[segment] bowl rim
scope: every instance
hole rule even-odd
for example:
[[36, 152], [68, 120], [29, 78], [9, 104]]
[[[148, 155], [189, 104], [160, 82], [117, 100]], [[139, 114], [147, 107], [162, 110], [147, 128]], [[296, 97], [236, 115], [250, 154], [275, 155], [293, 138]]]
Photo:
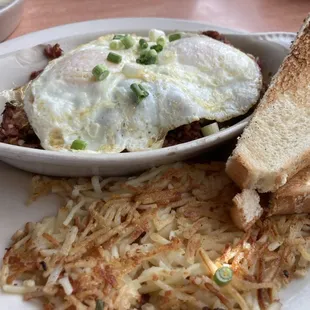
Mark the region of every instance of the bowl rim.
[[183, 151], [189, 150], [202, 145], [203, 144], [210, 144], [219, 139], [223, 139], [230, 135], [234, 135], [245, 127], [252, 116], [252, 114], [237, 123], [212, 135], [176, 145], [162, 148], [134, 152], [118, 153], [99, 153], [63, 151], [56, 151], [41, 149], [36, 149], [14, 145], [12, 145], [0, 142], [0, 151], [5, 152], [9, 152], [18, 156], [40, 158], [40, 161], [48, 161], [49, 159], [61, 163], [70, 163], [70, 165], [86, 164], [90, 162], [99, 164], [106, 160], [116, 162], [130, 161], [134, 159], [141, 158], [145, 160], [154, 158], [154, 156], [159, 157], [164, 157], [174, 155], [181, 149]]
[[23, 2], [25, 0], [12, 0], [12, 1], [8, 3], [8, 4], [1, 8], [0, 9], [0, 14], [6, 13], [7, 12], [12, 9], [12, 8], [18, 4]]

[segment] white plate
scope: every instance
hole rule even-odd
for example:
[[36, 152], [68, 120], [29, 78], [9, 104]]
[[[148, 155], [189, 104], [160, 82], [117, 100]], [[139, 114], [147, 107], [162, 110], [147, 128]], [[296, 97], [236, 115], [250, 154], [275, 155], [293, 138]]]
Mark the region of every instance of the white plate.
[[[44, 216], [55, 214], [58, 204], [58, 199], [51, 196], [44, 200], [40, 200], [29, 207], [24, 206], [29, 192], [31, 178], [31, 174], [16, 169], [0, 162], [0, 201], [1, 205], [0, 212], [1, 225], [0, 226], [0, 256], [2, 257], [4, 253], [4, 249], [9, 243], [10, 236], [27, 221], [39, 221]], [[218, 29], [225, 32], [230, 32], [226, 29], [219, 29], [218, 27], [176, 20], [156, 19], [121, 19], [123, 20], [97, 21], [62, 26], [32, 34], [3, 43], [0, 47], [0, 54], [10, 52], [44, 42], [48, 37], [52, 40], [59, 40], [56, 38], [65, 37], [73, 33], [89, 34], [94, 29], [106, 29], [107, 32], [114, 30], [120, 31], [128, 27], [131, 29], [145, 29], [160, 26], [166, 30], [181, 29], [187, 30]], [[295, 281], [286, 289], [281, 292], [281, 301], [285, 304], [283, 309], [287, 310], [297, 308], [301, 310], [309, 309], [309, 304], [308, 297], [310, 294], [310, 275], [301, 280]], [[13, 295], [4, 294], [0, 292], [0, 310], [35, 309], [39, 309], [36, 303], [23, 302], [21, 297]], [[258, 34], [257, 36], [265, 40], [275, 41], [287, 47], [293, 38], [293, 34], [284, 33], [280, 34]], [[34, 158], [39, 164], [48, 163], [48, 157], [43, 160], [40, 156], [44, 151], [32, 155], [26, 154], [28, 160]], [[15, 153], [22, 149], [10, 148], [6, 150], [6, 156], [10, 158], [9, 152]], [[21, 155], [14, 155], [14, 159], [24, 160], [25, 153], [20, 151]], [[91, 173], [96, 173], [99, 171], [96, 167]], [[96, 165], [100, 164], [99, 159], [96, 159]], [[69, 158], [64, 162], [70, 164]]]
[[[42, 217], [56, 214], [56, 211], [59, 204], [58, 198], [54, 196], [50, 196], [40, 200], [28, 207], [24, 206], [29, 193], [31, 178], [31, 174], [18, 170], [0, 162], [0, 204], [1, 202], [0, 215], [1, 222], [0, 229], [0, 257], [3, 257], [5, 247], [9, 246], [9, 239], [16, 230], [20, 228], [28, 221], [40, 221]], [[310, 294], [310, 273], [305, 278], [293, 281], [286, 289], [282, 291], [280, 295], [284, 310], [298, 309], [299, 310], [308, 310], [310, 306], [309, 298]], [[0, 291], [0, 310], [36, 310], [41, 308], [36, 303], [28, 302], [23, 302], [21, 296], [15, 295], [5, 294]]]
[[[0, 72], [6, 72], [0, 76], [0, 91], [21, 85], [27, 82], [30, 72], [43, 68], [47, 61], [42, 55], [43, 46], [39, 45], [33, 48], [28, 48], [34, 45], [48, 41], [58, 42], [65, 51], [95, 38], [104, 33], [133, 32], [144, 34], [151, 28], [159, 28], [169, 32], [177, 29], [184, 31], [198, 31], [212, 29], [225, 33], [235, 46], [239, 47], [248, 52], [260, 57], [263, 62], [266, 74], [270, 71], [275, 73], [287, 52], [289, 43], [294, 38], [294, 34], [286, 33], [248, 34], [218, 27], [201, 23], [169, 19], [143, 18], [129, 18], [123, 19], [98, 20], [62, 26], [34, 33], [0, 44]], [[152, 151], [117, 154], [80, 154], [64, 153], [41, 150], [36, 150], [0, 143], [0, 159], [12, 165], [30, 172], [62, 176], [81, 176], [98, 174], [103, 175], [122, 175], [137, 172], [155, 166], [189, 158], [196, 155], [240, 134], [247, 123], [247, 119], [229, 128], [211, 136], [175, 146]], [[2, 109], [0, 97], [0, 111]]]

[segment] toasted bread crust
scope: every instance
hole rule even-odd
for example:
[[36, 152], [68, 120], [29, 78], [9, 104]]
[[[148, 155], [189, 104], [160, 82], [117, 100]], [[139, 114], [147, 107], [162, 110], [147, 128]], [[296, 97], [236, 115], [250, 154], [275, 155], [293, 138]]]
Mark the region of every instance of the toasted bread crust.
[[[253, 117], [245, 131], [251, 128], [251, 124], [255, 122], [255, 119], [259, 118], [260, 112], [268, 108], [272, 111], [272, 105], [279, 100], [279, 95], [284, 96], [289, 93], [295, 106], [305, 107], [306, 106], [310, 107], [310, 91], [309, 91], [310, 77], [310, 15], [309, 15], [291, 47], [291, 51], [282, 64], [278, 72], [272, 80], [271, 84], [254, 113]], [[228, 160], [226, 168], [227, 173], [240, 188], [245, 188], [256, 189], [261, 192], [273, 192], [285, 184], [288, 179], [310, 164], [310, 149], [303, 154], [298, 154], [287, 162], [283, 163], [282, 169], [274, 170], [263, 170], [256, 164], [246, 159], [249, 155], [238, 149], [239, 145], [243, 144], [246, 139], [251, 139], [250, 135], [246, 137], [242, 135], [232, 155]]]
[[270, 208], [267, 216], [282, 214], [309, 213], [310, 213], [310, 167], [307, 167], [299, 172], [282, 187], [272, 194], [270, 200]]

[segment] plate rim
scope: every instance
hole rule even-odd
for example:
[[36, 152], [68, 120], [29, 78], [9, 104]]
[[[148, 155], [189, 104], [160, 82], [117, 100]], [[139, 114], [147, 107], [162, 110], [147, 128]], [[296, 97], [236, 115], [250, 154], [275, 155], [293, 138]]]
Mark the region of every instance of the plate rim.
[[[201, 20], [183, 19], [176, 18], [154, 17], [120, 17], [118, 18], [112, 18], [96, 19], [64, 24], [59, 25], [24, 34], [15, 38], [10, 39], [0, 43], [0, 48], [4, 51], [0, 51], [0, 55], [4, 55], [16, 51], [21, 48], [26, 48], [56, 39], [61, 39], [71, 35], [70, 30], [75, 28], [81, 28], [83, 34], [91, 33], [95, 31], [84, 29], [93, 24], [98, 24], [108, 22], [135, 22], [139, 21], [144, 22], [144, 21], [151, 22], [168, 22], [179, 23], [204, 27], [214, 27], [224, 33], [251, 33], [243, 29], [232, 28], [210, 23]], [[272, 34], [297, 35], [293, 32], [285, 32], [281, 31], [279, 32], [271, 31], [269, 32], [257, 32], [257, 34]], [[46, 35], [51, 39], [47, 40], [37, 40], [37, 36]], [[24, 45], [26, 41], [30, 41], [34, 43]]]
[[[115, 17], [111, 18], [95, 19], [70, 23], [61, 24], [61, 25], [54, 26], [39, 30], [24, 34], [20, 36], [7, 40], [0, 43], [0, 47], [4, 48], [8, 48], [12, 51], [16, 51], [18, 46], [23, 42], [21, 41], [32, 39], [42, 34], [48, 34], [53, 37], [56, 32], [58, 35], [58, 31], [62, 30], [63, 32], [57, 39], [64, 38], [69, 35], [68, 31], [72, 28], [83, 27], [95, 23], [113, 22], [132, 21], [143, 21], [154, 22], [158, 21], [179, 23], [200, 26], [209, 26], [217, 28], [220, 31], [224, 33], [254, 33], [262, 35], [269, 34], [273, 34], [296, 35], [296, 32], [277, 31], [257, 32], [252, 32], [245, 30], [241, 28], [232, 28], [207, 22], [202, 20], [184, 19], [177, 18], [157, 17]], [[84, 29], [83, 34], [89, 33], [93, 32]], [[2, 53], [0, 50], [0, 55], [6, 54], [9, 52]], [[46, 41], [40, 43], [42, 43], [50, 41], [51, 40]]]

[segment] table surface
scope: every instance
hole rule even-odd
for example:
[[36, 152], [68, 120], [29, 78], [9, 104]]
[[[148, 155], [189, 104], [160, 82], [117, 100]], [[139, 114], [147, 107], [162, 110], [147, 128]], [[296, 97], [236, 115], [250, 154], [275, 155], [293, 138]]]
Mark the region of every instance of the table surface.
[[114, 0], [110, 1], [106, 0], [25, 0], [23, 19], [18, 27], [9, 38], [13, 38], [28, 33], [63, 24], [95, 19], [119, 17], [159, 17], [176, 18], [202, 21], [211, 24], [254, 32], [267, 31], [297, 31], [303, 20], [310, 11], [310, 0]]

